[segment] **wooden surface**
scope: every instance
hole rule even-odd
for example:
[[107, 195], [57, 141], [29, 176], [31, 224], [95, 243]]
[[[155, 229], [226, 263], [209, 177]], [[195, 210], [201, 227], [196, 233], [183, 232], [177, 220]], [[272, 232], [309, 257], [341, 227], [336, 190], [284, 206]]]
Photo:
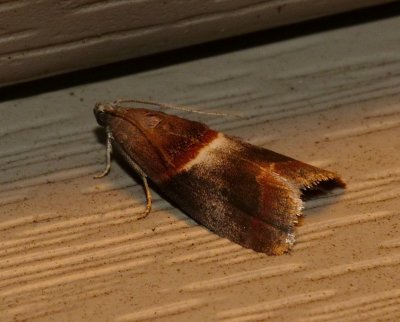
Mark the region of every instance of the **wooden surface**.
[[[327, 31], [135, 74], [0, 103], [0, 309], [2, 321], [252, 321], [258, 320], [287, 321], [395, 321], [400, 319], [400, 197], [400, 32], [400, 16], [359, 25]], [[146, 220], [135, 221], [144, 209], [144, 192], [118, 160], [113, 161], [111, 175], [96, 181], [91, 177], [103, 169], [105, 160], [104, 136], [97, 126], [92, 111], [95, 101], [130, 97], [152, 99], [232, 114], [240, 114], [244, 118], [203, 116], [191, 113], [179, 113], [256, 144], [341, 173], [349, 188], [306, 202], [304, 224], [297, 230], [297, 243], [291, 253], [277, 257], [269, 257], [243, 248], [217, 236], [196, 224], [153, 192], [153, 211]]]
[[217, 0], [176, 0], [162, 1], [146, 0], [136, 1], [120, 0], [116, 1], [100, 0], [59, 1], [47, 0], [32, 1], [26, 0], [0, 1], [0, 87], [6, 85], [66, 72], [95, 66], [136, 57], [246, 33], [373, 5], [393, 2], [393, 0], [338, 0], [332, 1], [310, 0], [237, 0], [233, 1]]

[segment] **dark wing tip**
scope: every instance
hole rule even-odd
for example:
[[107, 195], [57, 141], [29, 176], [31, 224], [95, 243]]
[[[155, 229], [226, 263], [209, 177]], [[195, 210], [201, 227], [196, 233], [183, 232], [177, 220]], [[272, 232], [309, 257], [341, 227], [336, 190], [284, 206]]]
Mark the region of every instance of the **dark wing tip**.
[[[269, 200], [272, 196], [279, 204], [279, 212], [274, 216], [275, 222], [280, 224], [279, 228], [281, 233], [276, 235], [276, 239], [274, 243], [269, 245], [264, 245], [263, 249], [257, 250], [272, 255], [280, 255], [289, 252], [295, 243], [295, 227], [298, 226], [299, 217], [303, 215], [304, 202], [311, 198], [324, 194], [333, 189], [338, 188], [345, 188], [346, 185], [339, 175], [333, 172], [317, 168], [301, 162], [296, 161], [296, 166], [291, 165], [285, 172], [281, 167], [279, 173], [275, 171], [275, 183], [271, 186], [271, 176], [269, 175], [264, 182], [263, 194], [267, 197], [262, 198], [265, 205], [272, 204]], [[253, 249], [262, 246], [252, 245]]]

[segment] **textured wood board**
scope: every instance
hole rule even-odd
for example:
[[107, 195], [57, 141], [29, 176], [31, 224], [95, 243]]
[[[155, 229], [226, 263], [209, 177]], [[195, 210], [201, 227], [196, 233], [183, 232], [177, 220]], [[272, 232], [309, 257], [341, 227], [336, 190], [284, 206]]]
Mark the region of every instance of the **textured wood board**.
[[91, 67], [135, 57], [237, 35], [364, 7], [391, 2], [394, 0], [357, 0], [353, 1], [341, 0], [332, 1], [310, 0], [237, 0], [233, 1], [217, 0], [177, 0], [163, 1], [145, 0], [137, 1], [119, 0], [115, 1], [101, 0], [58, 1], [46, 0], [33, 1], [25, 0], [0, 1], [0, 86], [11, 84], [79, 69]]
[[[396, 17], [350, 27], [333, 30], [158, 69], [1, 103], [0, 134], [0, 304], [1, 320], [58, 321], [237, 321], [271, 320], [276, 321], [394, 321], [400, 318], [399, 246], [400, 210], [400, 33], [387, 31], [400, 30], [400, 18]], [[153, 212], [146, 220], [136, 221], [144, 207], [143, 190], [115, 159], [111, 175], [100, 180], [93, 180], [92, 176], [103, 169], [105, 153], [92, 112], [95, 101], [122, 97], [149, 98], [211, 110], [242, 115], [246, 118], [202, 116], [184, 113], [186, 117], [203, 121], [215, 128], [243, 138], [253, 143], [341, 173], [348, 184], [346, 193], [338, 192], [306, 202], [304, 225], [298, 228], [296, 245], [291, 253], [278, 257], [270, 257], [250, 251], [217, 236], [197, 225], [154, 193]]]

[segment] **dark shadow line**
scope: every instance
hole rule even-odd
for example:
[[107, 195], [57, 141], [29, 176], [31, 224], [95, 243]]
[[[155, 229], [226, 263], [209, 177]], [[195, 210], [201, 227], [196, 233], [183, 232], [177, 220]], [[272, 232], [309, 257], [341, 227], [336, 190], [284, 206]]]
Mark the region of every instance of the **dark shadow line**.
[[[392, 17], [400, 15], [400, 2], [396, 2], [357, 10], [289, 25], [210, 42], [142, 57], [78, 71], [0, 88], [0, 102], [15, 99], [22, 98], [88, 83], [95, 82], [156, 69], [184, 62], [192, 61], [197, 59], [220, 55], [230, 52], [278, 42], [302, 36], [319, 33], [329, 30], [357, 25]], [[387, 32], [396, 32], [392, 30]]]

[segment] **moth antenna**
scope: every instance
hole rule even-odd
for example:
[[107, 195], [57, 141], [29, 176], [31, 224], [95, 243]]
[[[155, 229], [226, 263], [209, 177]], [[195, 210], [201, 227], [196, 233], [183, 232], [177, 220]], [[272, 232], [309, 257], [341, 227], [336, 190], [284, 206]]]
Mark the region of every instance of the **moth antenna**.
[[106, 129], [107, 136], [106, 149], [106, 166], [103, 172], [94, 176], [93, 178], [98, 179], [104, 177], [110, 172], [111, 166], [111, 160], [112, 146], [111, 142], [112, 138], [112, 133], [108, 126]]
[[195, 110], [182, 106], [172, 105], [170, 104], [160, 103], [153, 101], [135, 99], [131, 99], [127, 100], [120, 99], [115, 101], [111, 104], [116, 105], [126, 103], [138, 103], [148, 105], [158, 106], [158, 107], [171, 109], [178, 110], [195, 113], [200, 114], [208, 115], [221, 116], [232, 116], [242, 118], [240, 115], [231, 114], [215, 112], [207, 112], [203, 111]]

